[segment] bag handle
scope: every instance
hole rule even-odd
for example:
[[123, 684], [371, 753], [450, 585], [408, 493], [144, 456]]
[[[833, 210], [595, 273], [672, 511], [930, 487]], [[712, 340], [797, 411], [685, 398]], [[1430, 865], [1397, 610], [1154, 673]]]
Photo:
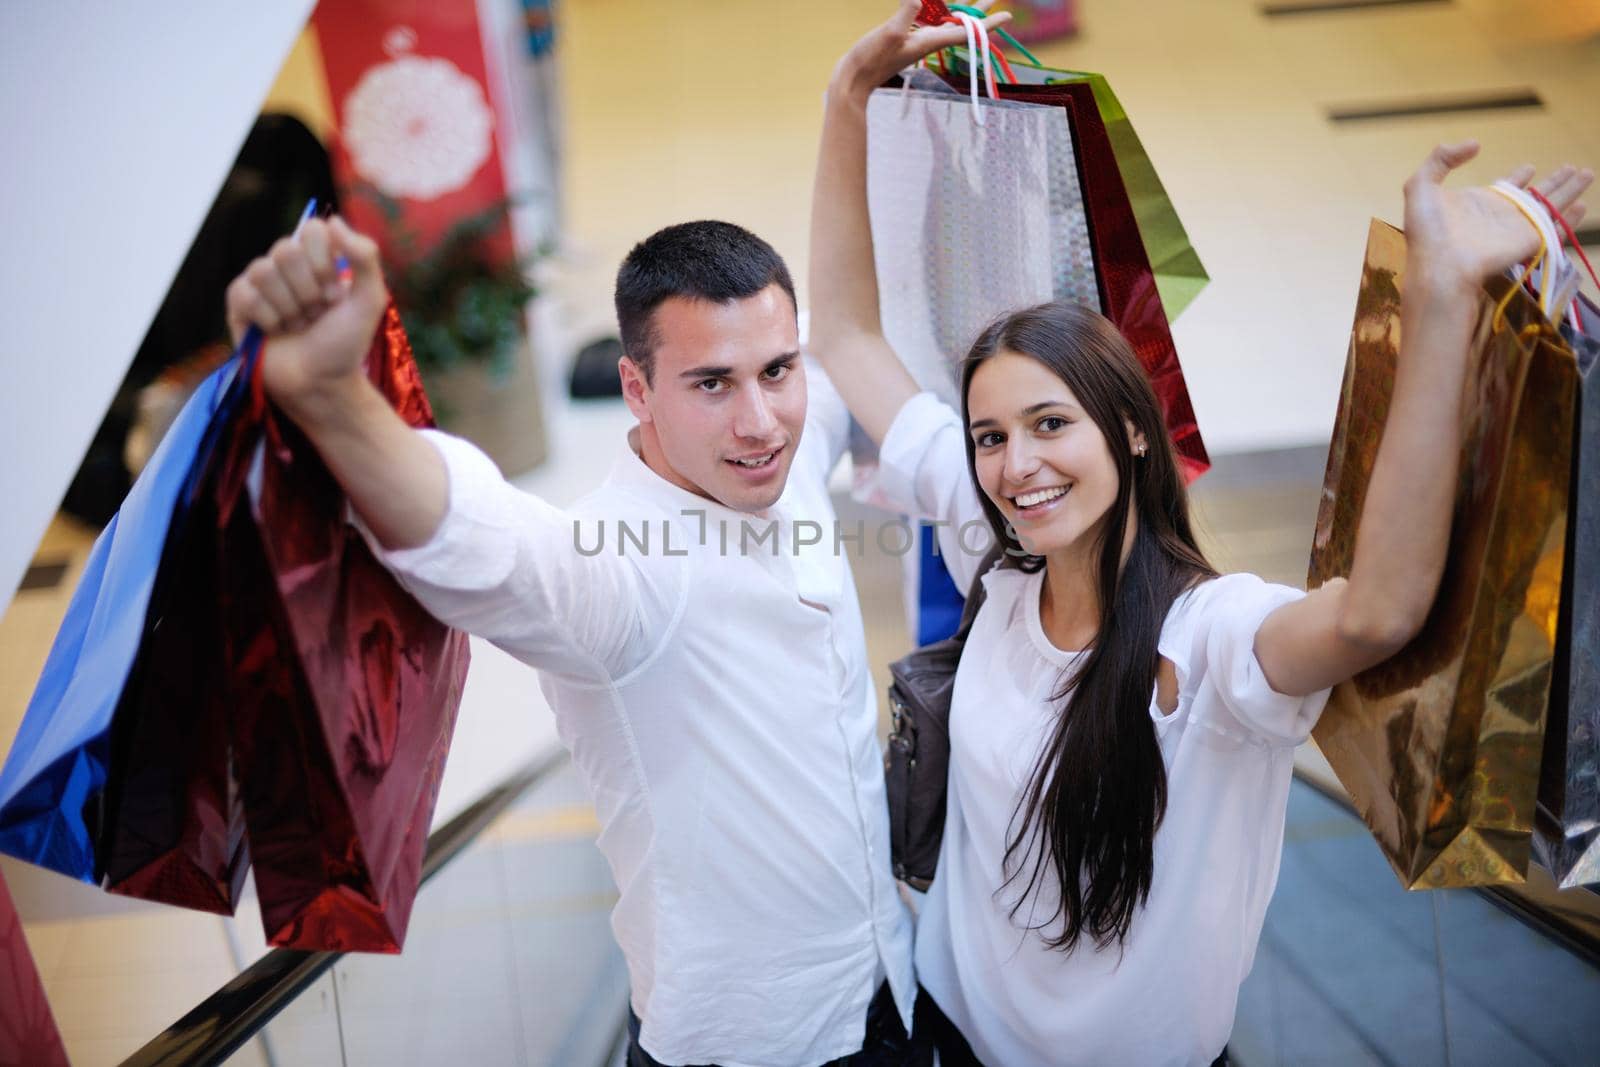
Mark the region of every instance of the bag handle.
[[[220, 442], [223, 430], [235, 417], [243, 417], [250, 425], [263, 426], [271, 446], [282, 449], [280, 429], [269, 415], [261, 366], [266, 346], [265, 335], [258, 325], [250, 323], [230, 358], [237, 361], [237, 368], [219, 398], [203, 449], [205, 455]], [[220, 499], [232, 502], [246, 474], [245, 469], [236, 465], [240, 457], [232, 457], [234, 462], [219, 475]], [[313, 196], [308, 201], [291, 234], [296, 235], [317, 212], [318, 200]], [[202, 465], [196, 464], [191, 470], [184, 490], [185, 498], [192, 500], [202, 474]], [[341, 273], [350, 270], [347, 258], [341, 254], [335, 262]], [[226, 405], [229, 411], [219, 411]]]
[[[1568, 276], [1576, 270], [1562, 252], [1560, 239], [1549, 216], [1523, 188], [1502, 179], [1489, 188], [1509, 201], [1523, 214], [1539, 236], [1540, 248], [1528, 263], [1513, 268], [1512, 275], [1516, 281], [1529, 287], [1535, 294], [1541, 311], [1547, 320], [1555, 321], [1562, 316], [1550, 314], [1558, 305], [1556, 295], [1565, 285]], [[1514, 286], [1496, 308], [1495, 328], [1504, 325], [1504, 312], [1516, 290]]]
[[[999, 99], [995, 75], [995, 63], [1000, 63], [1005, 80], [1015, 83], [1015, 75], [1003, 53], [993, 48], [983, 10], [962, 4], [946, 5], [940, 0], [924, 0], [918, 21], [928, 26], [960, 23], [964, 29], [967, 42], [969, 82], [974, 121], [983, 126], [986, 121], [979, 104], [978, 67], [982, 67], [987, 94], [992, 99]], [[1021, 49], [1021, 45], [1001, 27], [996, 28], [1002, 39]], [[948, 73], [942, 51], [936, 54], [940, 73]]]
[[[1003, 26], [998, 26], [994, 31], [1004, 43], [1015, 49], [1035, 67], [1042, 67], [1042, 62]], [[953, 13], [963, 13], [978, 19], [985, 17], [985, 13], [978, 8], [962, 4], [948, 4], [948, 10]], [[1002, 67], [1007, 81], [1014, 82], [1015, 77], [1004, 54], [997, 51], [995, 55]]]
[[[998, 99], [991, 59], [992, 55], [987, 30], [982, 21], [964, 14], [953, 14], [945, 21], [952, 23], [960, 22], [964, 29], [968, 44], [969, 53], [977, 54], [980, 45], [986, 60], [983, 64], [987, 89], [991, 99]], [[978, 76], [978, 64], [968, 62], [970, 88], [969, 95], [975, 124], [982, 126], [986, 124], [986, 119], [980, 104]], [[903, 78], [901, 90], [902, 100], [902, 117], [906, 112], [910, 99], [910, 78]], [[946, 73], [943, 52], [936, 53], [941, 73]]]
[[[1530, 187], [1527, 191], [1546, 211], [1559, 226], [1597, 288], [1600, 288], [1600, 277], [1584, 251], [1571, 224], [1537, 188]], [[1575, 295], [1570, 318], [1576, 328], [1580, 326]]]
[[1542, 203], [1523, 187], [1501, 179], [1490, 187], [1515, 205], [1539, 233], [1539, 253], [1526, 269], [1518, 269], [1514, 276], [1520, 282], [1525, 282], [1539, 299], [1539, 309], [1550, 322], [1561, 322], [1564, 308], [1569, 305], [1582, 279], [1577, 267], [1562, 249], [1562, 236], [1555, 231], [1554, 211], [1549, 211], [1549, 202]]
[[970, 588], [967, 592], [959, 625], [952, 638], [965, 643], [979, 610], [986, 599], [986, 589], [982, 578], [993, 569], [1001, 556], [1001, 546], [997, 544], [986, 555], [977, 568]]
[[[995, 85], [988, 32], [982, 21], [965, 14], [952, 14], [952, 21], [959, 21], [965, 31], [969, 53], [976, 56], [981, 45], [983, 60], [982, 65], [989, 97], [994, 100], [999, 97]], [[969, 62], [969, 83], [974, 121], [979, 125], [984, 125], [986, 120], [979, 102], [978, 73], [979, 64]]]
[[[940, 25], [954, 21], [952, 15], [958, 12], [980, 19], [984, 18], [986, 13], [975, 7], [962, 4], [947, 4], [942, 0], [921, 0], [921, 9], [916, 20], [926, 26]], [[1004, 27], [997, 27], [996, 31], [1004, 42], [1015, 49], [1035, 67], [1042, 67], [1043, 63]], [[1004, 55], [1000, 53], [999, 58], [1009, 82], [1015, 80]]]

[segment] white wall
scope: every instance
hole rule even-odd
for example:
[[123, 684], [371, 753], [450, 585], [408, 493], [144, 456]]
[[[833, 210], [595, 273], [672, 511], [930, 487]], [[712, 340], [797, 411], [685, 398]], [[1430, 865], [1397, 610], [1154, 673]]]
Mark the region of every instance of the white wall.
[[275, 0], [271, 4], [170, 0], [158, 5], [50, 1], [0, 3], [0, 233], [6, 238], [0, 268], [0, 490], [6, 517], [0, 524], [0, 611], [8, 601], [289, 49], [311, 10], [312, 0]]

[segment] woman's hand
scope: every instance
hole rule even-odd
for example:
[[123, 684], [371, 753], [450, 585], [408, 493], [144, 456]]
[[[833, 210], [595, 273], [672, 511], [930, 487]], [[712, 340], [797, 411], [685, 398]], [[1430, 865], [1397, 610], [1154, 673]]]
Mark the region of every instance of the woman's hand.
[[[1438, 145], [1405, 185], [1405, 227], [1409, 260], [1408, 282], [1453, 295], [1474, 293], [1483, 281], [1532, 256], [1539, 248], [1538, 233], [1514, 203], [1488, 187], [1446, 188], [1444, 182], [1451, 171], [1477, 156], [1479, 145], [1473, 140], [1450, 145]], [[1593, 171], [1564, 164], [1539, 183], [1538, 189], [1569, 222], [1575, 224], [1584, 216], [1584, 206], [1576, 202], [1593, 180]], [[1534, 176], [1534, 167], [1524, 166], [1508, 176], [1508, 180], [1525, 188]]]
[[[811, 309], [809, 350], [824, 366], [857, 422], [880, 444], [903, 404], [918, 393], [918, 386], [883, 336], [867, 192], [867, 101], [875, 89], [921, 56], [967, 40], [963, 26], [917, 27], [915, 21], [920, 9], [918, 0], [901, 0], [898, 11], [885, 23], [863, 36], [839, 61], [828, 90], [812, 205], [810, 284]], [[998, 26], [1010, 17], [1005, 13], [985, 16], [985, 25]]]
[[[916, 19], [920, 9], [919, 0], [901, 0], [898, 10], [890, 19], [861, 38], [841, 59], [835, 68], [833, 86], [844, 91], [865, 95], [908, 66], [925, 56], [952, 46], [964, 45], [967, 40], [965, 29], [959, 23], [928, 27], [917, 25]], [[1009, 11], [985, 16], [983, 24], [991, 30], [1011, 20]], [[996, 0], [982, 0], [972, 6], [986, 12]]]
[[[1483, 281], [1536, 253], [1540, 237], [1531, 222], [1510, 200], [1486, 186], [1448, 190], [1443, 183], [1451, 171], [1477, 155], [1477, 143], [1438, 146], [1405, 185], [1407, 262], [1401, 313], [1400, 348], [1391, 403], [1361, 514], [1349, 579], [1332, 581], [1267, 617], [1256, 636], [1255, 653], [1269, 682], [1279, 692], [1302, 695], [1332, 686], [1394, 655], [1420, 631], [1435, 598], [1446, 559], [1461, 451], [1461, 406]], [[1594, 178], [1591, 172], [1564, 165], [1545, 178], [1538, 189], [1571, 222], [1583, 216], [1577, 199]], [[1524, 187], [1533, 178], [1533, 167], [1522, 167], [1508, 179]]]

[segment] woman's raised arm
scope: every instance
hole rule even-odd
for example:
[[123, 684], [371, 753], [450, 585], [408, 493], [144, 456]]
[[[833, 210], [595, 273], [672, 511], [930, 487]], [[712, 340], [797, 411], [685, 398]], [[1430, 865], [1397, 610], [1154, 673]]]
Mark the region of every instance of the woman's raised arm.
[[[917, 27], [918, 0], [902, 0], [895, 15], [857, 42], [837, 64], [827, 92], [812, 211], [810, 271], [810, 352], [822, 363], [851, 412], [875, 442], [880, 443], [901, 406], [920, 390], [882, 333], [867, 194], [867, 102], [872, 90], [922, 56], [967, 40], [961, 26]], [[1011, 16], [1003, 12], [985, 18], [988, 26], [1002, 25]]]
[[[1393, 398], [1361, 516], [1350, 577], [1324, 585], [1303, 599], [1278, 609], [1264, 621], [1255, 639], [1255, 654], [1269, 683], [1280, 693], [1301, 695], [1328, 688], [1394, 655], [1420, 630], [1435, 597], [1445, 561], [1458, 474], [1462, 398], [1481, 282], [1532, 255], [1539, 248], [1537, 231], [1510, 201], [1487, 187], [1448, 190], [1443, 184], [1450, 172], [1478, 154], [1475, 141], [1437, 147], [1405, 185], [1407, 256], [1400, 345]], [[1576, 201], [1593, 179], [1593, 172], [1563, 165], [1538, 186], [1553, 206], [1574, 220], [1584, 210]], [[1509, 179], [1523, 186], [1533, 177], [1533, 167], [1523, 167]]]

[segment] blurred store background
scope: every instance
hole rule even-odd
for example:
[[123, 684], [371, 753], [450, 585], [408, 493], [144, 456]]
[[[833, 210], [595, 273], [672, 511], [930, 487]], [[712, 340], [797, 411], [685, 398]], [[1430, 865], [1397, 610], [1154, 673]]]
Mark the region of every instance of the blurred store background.
[[[424, 377], [446, 427], [481, 443], [520, 485], [563, 504], [604, 475], [631, 421], [614, 392], [613, 272], [630, 245], [664, 224], [712, 216], [753, 228], [786, 255], [805, 300], [807, 214], [822, 92], [836, 56], [888, 6], [861, 0], [342, 0], [105, 6], [70, 2], [1, 5], [0, 213], [9, 242], [0, 263], [0, 500], [0, 752], [10, 745], [90, 546], [191, 388], [227, 355], [223, 288], [316, 198], [379, 238]], [[1047, 65], [1110, 75], [1212, 278], [1173, 329], [1200, 425], [1217, 464], [1195, 493], [1217, 564], [1302, 584], [1370, 216], [1399, 221], [1401, 183], [1434, 142], [1476, 136], [1486, 148], [1463, 179], [1487, 180], [1521, 163], [1600, 162], [1600, 0], [1527, 3], [1508, 0], [1042, 0], [1015, 4], [1020, 35]], [[439, 869], [420, 895], [410, 941], [401, 958], [287, 959], [266, 949], [249, 894], [233, 920], [119, 899], [5, 858], [0, 866], [67, 1055], [75, 1065], [228, 1061], [252, 1064], [522, 1063], [585, 1067], [612, 1057], [626, 1006], [626, 979], [606, 922], [613, 893], [593, 841], [596, 826], [530, 671], [478, 641], [437, 817]], [[1241, 1064], [1580, 1064], [1600, 1061], [1600, 900], [1591, 889], [1555, 890], [1537, 869], [1526, 891], [1403, 893], [1312, 745], [1302, 751], [1280, 886], [1238, 1017], [1233, 1060]], [[875, 671], [908, 647], [898, 561], [875, 554], [856, 563]], [[43, 1027], [19, 977], [0, 997]], [[1579, 235], [1595, 257], [1600, 228]]]

